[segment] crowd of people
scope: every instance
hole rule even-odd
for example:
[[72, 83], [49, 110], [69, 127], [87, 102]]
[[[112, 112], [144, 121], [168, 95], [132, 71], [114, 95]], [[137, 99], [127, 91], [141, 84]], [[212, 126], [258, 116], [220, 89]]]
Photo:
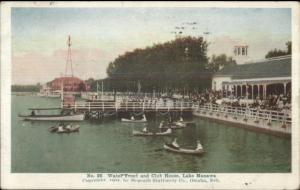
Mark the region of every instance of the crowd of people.
[[266, 99], [262, 99], [262, 97], [257, 97], [252, 99], [248, 99], [244, 97], [237, 97], [232, 95], [232, 94], [228, 96], [225, 98], [223, 98], [225, 92], [219, 91], [214, 91], [210, 90], [203, 93], [194, 94], [191, 98], [193, 102], [197, 102], [199, 105], [212, 104], [219, 104], [236, 107], [245, 107], [256, 108], [274, 110], [291, 109], [291, 94], [289, 91], [286, 95], [280, 94], [272, 94], [268, 95]]
[[[125, 101], [130, 102], [143, 102], [147, 104], [144, 104], [149, 106], [157, 104], [162, 105], [174, 106], [178, 104], [183, 101], [184, 102], [192, 102], [197, 105], [214, 104], [230, 106], [235, 107], [244, 107], [266, 109], [271, 110], [275, 110], [279, 111], [285, 109], [291, 110], [291, 92], [288, 92], [286, 95], [282, 94], [269, 94], [264, 100], [261, 95], [260, 97], [247, 98], [243, 96], [234, 96], [232, 93], [221, 91], [206, 90], [205, 92], [199, 93], [189, 94], [189, 96], [183, 96], [181, 95], [164, 97], [159, 94], [155, 97], [151, 96], [135, 96], [133, 95], [128, 97], [123, 97], [122, 102], [125, 103]], [[224, 95], [227, 94], [227, 96]]]

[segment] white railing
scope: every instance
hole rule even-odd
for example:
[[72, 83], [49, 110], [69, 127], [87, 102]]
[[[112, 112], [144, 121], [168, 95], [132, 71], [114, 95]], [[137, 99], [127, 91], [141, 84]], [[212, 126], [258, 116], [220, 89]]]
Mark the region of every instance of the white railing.
[[114, 97], [118, 98], [131, 97], [146, 97], [151, 98], [160, 97], [161, 95], [161, 93], [146, 93], [128, 92], [115, 92], [117, 93], [111, 92], [82, 92], [81, 94], [81, 98], [86, 99], [96, 100], [98, 99], [100, 100], [101, 98], [114, 99]]
[[226, 115], [241, 116], [247, 118], [262, 119], [272, 121], [276, 121], [284, 123], [291, 123], [291, 112], [290, 110], [278, 111], [273, 110], [269, 110], [254, 108], [239, 107], [223, 106], [211, 104], [207, 105], [197, 105], [193, 107], [197, 107], [196, 110], [199, 113], [209, 114], [210, 113], [217, 113]]
[[113, 109], [117, 110], [121, 109], [128, 110], [174, 110], [180, 110], [193, 109], [195, 105], [191, 102], [185, 101], [161, 102], [163, 101], [124, 101], [108, 102], [102, 101], [104, 102], [91, 102], [77, 101], [79, 102], [68, 103], [64, 103], [60, 106], [63, 108], [78, 110], [82, 109], [89, 110], [104, 110], [102, 111], [109, 109], [109, 110]]

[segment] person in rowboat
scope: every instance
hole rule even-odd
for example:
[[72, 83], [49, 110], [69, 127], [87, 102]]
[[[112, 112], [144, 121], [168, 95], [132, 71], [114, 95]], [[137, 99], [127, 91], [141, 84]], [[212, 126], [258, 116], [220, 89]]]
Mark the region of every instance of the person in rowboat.
[[177, 138], [176, 137], [172, 143], [172, 146], [178, 149], [179, 149], [179, 146], [177, 142]]
[[147, 133], [148, 132], [146, 127], [144, 127], [142, 131], [142, 132]]
[[164, 125], [164, 121], [161, 121], [159, 127], [160, 128], [162, 128]]
[[146, 117], [144, 113], [143, 115], [143, 119], [141, 120], [146, 121]]
[[196, 150], [199, 150], [203, 149], [202, 144], [201, 146], [200, 140], [197, 140], [197, 146]]
[[68, 124], [66, 127], [66, 129], [70, 130], [71, 128], [71, 124]]
[[59, 125], [58, 128], [58, 132], [60, 132], [64, 131], [63, 126], [64, 125]]
[[180, 122], [183, 122], [183, 118], [181, 116], [180, 118]]

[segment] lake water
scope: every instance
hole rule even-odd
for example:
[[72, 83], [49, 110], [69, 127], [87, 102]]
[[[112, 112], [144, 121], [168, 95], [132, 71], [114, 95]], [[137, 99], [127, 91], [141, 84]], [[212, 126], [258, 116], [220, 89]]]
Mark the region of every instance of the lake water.
[[[57, 107], [61, 104], [58, 99], [44, 98], [29, 96], [12, 96], [12, 156], [12, 172], [20, 173], [24, 172], [32, 173], [81, 172], [206, 172], [225, 173], [236, 172], [291, 172], [291, 140], [228, 126], [194, 117], [195, 126], [176, 130], [172, 137], [132, 137], [132, 129], [141, 130], [146, 124], [150, 130], [154, 130], [159, 126], [160, 118], [154, 119], [145, 124], [136, 124], [122, 123], [117, 120], [107, 120], [103, 122], [87, 121], [80, 122], [80, 132], [68, 134], [55, 134], [48, 132], [48, 128], [56, 124], [55, 122], [27, 122], [16, 116], [20, 113], [28, 113], [27, 109], [31, 107]], [[163, 142], [171, 142], [174, 137], [177, 137], [179, 146], [190, 148], [195, 148], [197, 139], [200, 139], [206, 152], [201, 156], [186, 155], [169, 152], [162, 149]]]

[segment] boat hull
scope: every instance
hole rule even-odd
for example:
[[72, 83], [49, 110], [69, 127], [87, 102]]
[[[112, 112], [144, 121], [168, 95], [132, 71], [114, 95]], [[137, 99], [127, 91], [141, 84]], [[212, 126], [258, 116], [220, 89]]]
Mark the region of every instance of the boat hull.
[[170, 135], [173, 133], [171, 132], [163, 132], [159, 133], [147, 132], [133, 131], [133, 135], [136, 136], [165, 136]]
[[171, 125], [167, 126], [159, 127], [162, 129], [169, 129], [167, 128], [175, 129], [179, 129], [186, 128], [186, 126], [180, 126], [174, 125]]
[[24, 120], [31, 121], [83, 121], [84, 119], [84, 114], [79, 114], [75, 115], [61, 116], [57, 115], [59, 116], [18, 116], [24, 118]]
[[187, 124], [182, 122], [176, 122], [172, 123], [172, 124], [179, 127], [183, 127], [182, 128], [187, 126]]
[[59, 98], [62, 96], [59, 94], [43, 94], [39, 93], [36, 95], [40, 97], [53, 98]]
[[148, 121], [144, 120], [134, 120], [126, 119], [122, 118], [121, 120], [122, 122], [135, 123], [145, 123]]
[[133, 135], [136, 136], [154, 136], [155, 134], [151, 132], [147, 132], [133, 131]]
[[204, 153], [204, 150], [203, 149], [197, 150], [187, 149], [179, 148], [177, 149], [170, 146], [166, 144], [164, 144], [164, 148], [165, 150], [178, 153], [187, 154], [199, 155], [203, 153]]
[[162, 126], [159, 126], [160, 129], [170, 129], [168, 128], [175, 129], [180, 129], [188, 127], [187, 126], [187, 124], [180, 122], [172, 122], [174, 123], [169, 123]]
[[79, 132], [79, 128], [81, 127], [78, 126], [76, 127], [74, 127], [70, 129], [64, 129], [63, 131], [59, 131], [59, 130], [55, 132], [60, 134], [64, 133], [68, 133]]

